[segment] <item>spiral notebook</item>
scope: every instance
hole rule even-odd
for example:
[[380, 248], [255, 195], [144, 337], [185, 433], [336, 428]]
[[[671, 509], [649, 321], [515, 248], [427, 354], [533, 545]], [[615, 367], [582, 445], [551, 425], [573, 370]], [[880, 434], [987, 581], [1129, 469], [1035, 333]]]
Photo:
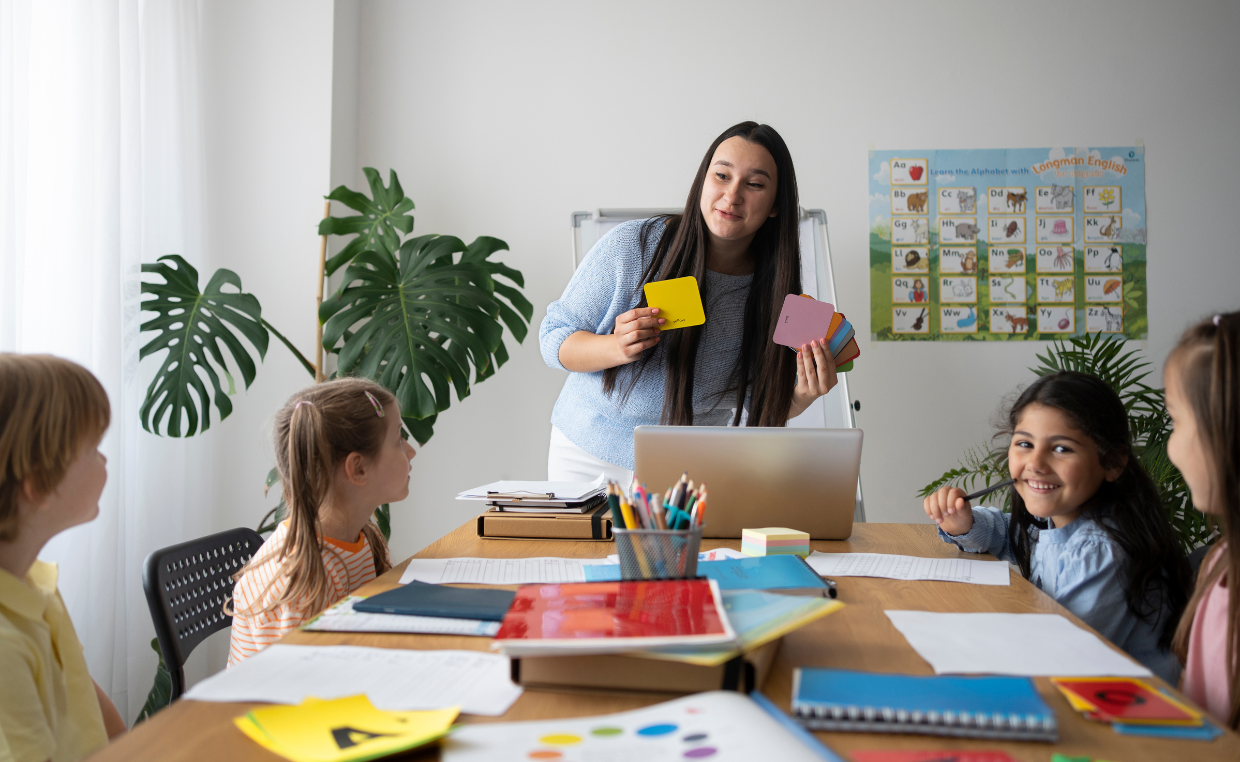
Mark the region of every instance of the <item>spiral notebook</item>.
[[794, 673], [792, 712], [807, 729], [823, 731], [909, 733], [975, 738], [1054, 742], [1057, 738], [1057, 718], [1028, 678], [1001, 676], [914, 676], [800, 667]]

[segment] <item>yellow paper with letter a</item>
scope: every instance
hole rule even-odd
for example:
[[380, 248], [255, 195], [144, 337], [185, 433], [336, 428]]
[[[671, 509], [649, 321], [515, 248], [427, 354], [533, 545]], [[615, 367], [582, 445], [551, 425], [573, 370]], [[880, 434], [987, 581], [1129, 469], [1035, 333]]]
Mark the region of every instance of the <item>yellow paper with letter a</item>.
[[660, 309], [659, 316], [668, 321], [660, 327], [663, 331], [705, 324], [705, 316], [697, 281], [692, 275], [670, 280], [646, 283], [644, 289], [648, 306]]
[[411, 749], [442, 737], [448, 732], [459, 713], [459, 707], [430, 711], [383, 711], [375, 708], [364, 694], [327, 701], [309, 698], [299, 706], [276, 706], [254, 710], [234, 721], [241, 731], [265, 748], [295, 762], [360, 762]]

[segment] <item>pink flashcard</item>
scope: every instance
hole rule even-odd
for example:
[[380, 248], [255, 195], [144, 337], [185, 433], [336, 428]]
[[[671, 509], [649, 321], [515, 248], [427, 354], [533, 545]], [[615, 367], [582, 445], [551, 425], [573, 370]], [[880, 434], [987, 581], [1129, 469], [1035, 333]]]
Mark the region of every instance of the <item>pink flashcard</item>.
[[834, 305], [798, 295], [792, 294], [786, 296], [772, 340], [776, 343], [796, 349], [815, 340], [823, 340], [827, 335], [835, 310]]

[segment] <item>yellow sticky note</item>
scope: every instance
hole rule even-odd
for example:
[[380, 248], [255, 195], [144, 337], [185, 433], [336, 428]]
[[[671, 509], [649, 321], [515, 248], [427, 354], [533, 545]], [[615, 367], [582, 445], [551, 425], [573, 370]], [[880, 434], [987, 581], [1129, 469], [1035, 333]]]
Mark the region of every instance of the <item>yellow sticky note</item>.
[[459, 713], [459, 707], [430, 711], [385, 712], [372, 706], [365, 694], [327, 701], [309, 699], [299, 706], [277, 706], [254, 710], [234, 722], [241, 731], [265, 748], [295, 762], [356, 762], [410, 749], [441, 737], [448, 732]]
[[660, 327], [663, 331], [705, 324], [704, 311], [696, 278], [688, 276], [671, 280], [646, 283], [644, 289], [648, 306], [660, 309], [659, 316], [668, 321]]

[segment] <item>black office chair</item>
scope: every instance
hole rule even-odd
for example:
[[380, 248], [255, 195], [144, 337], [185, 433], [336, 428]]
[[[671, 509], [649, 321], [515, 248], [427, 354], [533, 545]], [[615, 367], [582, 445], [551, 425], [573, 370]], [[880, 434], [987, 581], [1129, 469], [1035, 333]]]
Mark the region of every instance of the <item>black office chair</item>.
[[263, 543], [262, 537], [252, 529], [242, 527], [152, 552], [144, 562], [142, 581], [158, 641], [172, 684], [170, 700], [176, 700], [184, 691], [184, 665], [194, 648], [211, 634], [231, 626], [232, 618], [224, 614], [222, 606], [234, 587], [232, 576], [246, 564]]

